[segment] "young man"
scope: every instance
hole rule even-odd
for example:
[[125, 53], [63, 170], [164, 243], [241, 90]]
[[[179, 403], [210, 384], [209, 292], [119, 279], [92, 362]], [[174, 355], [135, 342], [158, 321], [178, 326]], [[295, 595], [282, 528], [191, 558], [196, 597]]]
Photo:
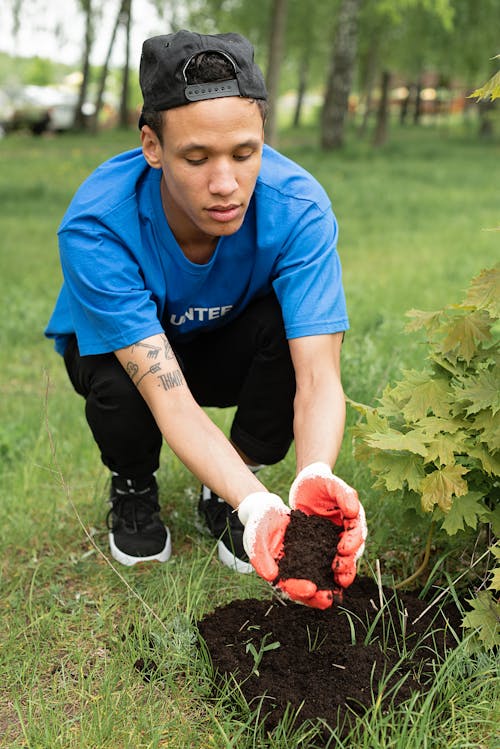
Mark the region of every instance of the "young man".
[[[140, 122], [142, 148], [119, 155], [99, 167], [79, 189], [58, 229], [64, 284], [46, 332], [61, 353], [76, 391], [85, 398], [87, 419], [106, 466], [111, 470], [110, 546], [113, 557], [126, 565], [147, 560], [167, 561], [171, 552], [170, 534], [160, 518], [156, 477], [163, 438], [203, 485], [198, 509], [218, 542], [220, 560], [242, 572], [254, 570], [273, 583], [290, 510], [277, 495], [270, 494], [256, 476], [259, 466], [281, 461], [294, 438], [298, 473], [290, 491], [290, 506], [330, 518], [344, 529], [334, 564], [336, 585], [345, 587], [353, 581], [366, 534], [363, 510], [354, 491], [331, 473], [343, 437], [345, 404], [340, 377], [340, 347], [348, 324], [336, 245], [337, 227], [326, 192], [303, 169], [263, 144], [267, 92], [250, 43], [238, 34], [203, 35], [182, 31], [145, 40], [141, 59], [140, 80], [144, 101]], [[331, 605], [332, 591], [318, 591], [311, 581], [290, 581], [279, 585], [286, 595], [314, 606]], [[229, 441], [207, 416], [203, 406], [237, 406]]]

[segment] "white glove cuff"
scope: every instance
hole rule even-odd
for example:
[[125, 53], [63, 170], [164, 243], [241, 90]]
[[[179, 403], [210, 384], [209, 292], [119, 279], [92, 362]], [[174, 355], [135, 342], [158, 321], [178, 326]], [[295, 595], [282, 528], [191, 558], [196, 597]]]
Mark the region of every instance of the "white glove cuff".
[[362, 532], [363, 542], [355, 554], [355, 558], [356, 562], [363, 554], [365, 549], [365, 541], [367, 537], [367, 526], [365, 512], [363, 505], [360, 502], [359, 509], [359, 520]]
[[320, 476], [323, 477], [331, 477], [332, 473], [331, 467], [327, 464], [323, 462], [316, 462], [308, 465], [300, 471], [295, 480], [296, 481], [305, 478]]
[[253, 559], [259, 525], [265, 516], [269, 511], [273, 511], [277, 514], [287, 514], [288, 510], [286, 506], [279, 496], [266, 492], [257, 492], [249, 495], [242, 501], [238, 508], [238, 516], [245, 528], [243, 536], [243, 545], [246, 552], [251, 560]]
[[296, 497], [302, 482], [311, 478], [332, 478], [332, 471], [328, 464], [321, 462], [316, 462], [306, 466], [298, 474], [291, 485], [289, 493], [289, 503], [291, 508], [294, 509], [296, 502]]
[[283, 513], [287, 512], [286, 506], [282, 500], [278, 495], [267, 492], [254, 492], [246, 497], [237, 508], [238, 516], [243, 525], [246, 525], [251, 516], [254, 522], [257, 521], [271, 508]]

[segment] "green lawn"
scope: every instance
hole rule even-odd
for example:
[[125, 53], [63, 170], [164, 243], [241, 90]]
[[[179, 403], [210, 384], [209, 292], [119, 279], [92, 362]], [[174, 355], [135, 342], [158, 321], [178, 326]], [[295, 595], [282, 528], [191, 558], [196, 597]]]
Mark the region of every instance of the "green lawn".
[[[315, 746], [314, 741], [282, 733], [266, 738], [246, 718], [212, 695], [202, 660], [192, 646], [192, 622], [217, 605], [239, 597], [268, 594], [267, 586], [254, 576], [238, 577], [212, 559], [213, 544], [194, 527], [198, 483], [165, 447], [159, 476], [162, 504], [173, 536], [174, 556], [169, 564], [145, 569], [115, 569], [108, 563], [105, 525], [107, 478], [83, 417], [83, 402], [72, 392], [60, 360], [42, 334], [61, 281], [55, 233], [73, 191], [93, 168], [110, 155], [138, 144], [138, 132], [101, 134], [98, 138], [70, 136], [42, 139], [19, 135], [0, 140], [0, 288], [4, 311], [0, 328], [0, 466], [1, 620], [0, 747], [178, 749]], [[343, 153], [321, 154], [312, 138], [285, 133], [282, 150], [313, 172], [329, 192], [340, 224], [340, 249], [351, 322], [343, 353], [344, 388], [352, 399], [372, 403], [403, 366], [421, 366], [424, 356], [420, 341], [404, 333], [405, 312], [411, 308], [434, 309], [460, 300], [473, 275], [499, 261], [498, 198], [500, 143], [477, 141], [475, 134], [457, 129], [394, 130], [390, 143], [378, 152], [351, 139]], [[463, 650], [447, 668], [447, 694], [426, 711], [408, 710], [405, 724], [389, 740], [382, 717], [371, 739], [362, 731], [345, 746], [495, 748], [495, 708], [499, 703], [499, 682], [494, 659], [483, 654], [469, 655]], [[411, 520], [374, 493], [367, 470], [353, 459], [349, 430], [335, 471], [358, 490], [367, 510], [371, 538], [361, 568], [365, 574], [379, 557], [385, 580], [406, 576], [416, 565], [429, 520]], [[292, 451], [283, 464], [262, 472], [268, 488], [285, 496], [294, 472]], [[462, 549], [474, 539], [456, 537], [452, 544], [438, 534], [433, 551], [432, 565], [453, 550], [454, 570], [460, 569]], [[159, 669], [147, 684], [133, 666], [139, 658], [154, 660]], [[232, 414], [213, 410], [211, 415], [226, 430]], [[350, 410], [348, 426], [357, 418]]]

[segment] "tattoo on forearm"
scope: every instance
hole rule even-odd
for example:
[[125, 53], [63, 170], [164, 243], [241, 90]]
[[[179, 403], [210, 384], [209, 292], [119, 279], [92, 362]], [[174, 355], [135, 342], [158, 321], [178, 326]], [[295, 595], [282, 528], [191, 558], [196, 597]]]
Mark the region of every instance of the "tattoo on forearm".
[[161, 369], [161, 364], [159, 363], [155, 363], [157, 364], [153, 364], [137, 381], [136, 384], [137, 388], [141, 382], [147, 375], [156, 373], [157, 372]]
[[169, 360], [174, 359], [175, 355], [171, 346], [166, 336], [162, 336], [162, 338], [164, 345], [164, 354], [166, 359]]
[[181, 386], [183, 383], [183, 379], [180, 370], [174, 370], [176, 371], [159, 374], [158, 378], [160, 385], [163, 389], [167, 391], [173, 388]]
[[138, 365], [134, 362], [130, 361], [126, 363], [126, 370], [131, 379], [134, 380], [139, 370], [139, 369]]
[[135, 347], [140, 347], [148, 349], [147, 358], [151, 358], [156, 359], [161, 351], [160, 347], [152, 344], [148, 344], [143, 342], [138, 342], [131, 347], [131, 352], [133, 355]]
[[[183, 377], [180, 369], [159, 374], [163, 367], [164, 361], [175, 360], [175, 354], [166, 336], [161, 335], [161, 345], [156, 345], [140, 341], [129, 348], [131, 359], [126, 363], [125, 367], [128, 374], [138, 388], [143, 379], [150, 375], [157, 374], [158, 386], [167, 391], [183, 384]], [[156, 360], [146, 370], [141, 372], [139, 364], [132, 358], [136, 348], [142, 348], [147, 349], [146, 358]]]

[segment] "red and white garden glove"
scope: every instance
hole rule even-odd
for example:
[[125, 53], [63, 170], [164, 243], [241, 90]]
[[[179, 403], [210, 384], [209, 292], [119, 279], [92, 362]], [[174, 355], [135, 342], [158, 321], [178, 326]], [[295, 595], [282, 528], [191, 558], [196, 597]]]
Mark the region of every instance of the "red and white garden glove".
[[[308, 515], [314, 515], [330, 519], [333, 523], [341, 528], [336, 553], [332, 562], [333, 578], [339, 589], [332, 591], [318, 591], [314, 594], [316, 598], [327, 597], [333, 593], [335, 597], [341, 597], [343, 589], [351, 585], [355, 578], [357, 570], [356, 563], [363, 553], [367, 532], [365, 513], [356, 491], [341, 479], [333, 474], [330, 467], [326, 463], [318, 462], [309, 465], [300, 472], [292, 484], [289, 495], [290, 507], [301, 511]], [[294, 581], [287, 581], [292, 585], [291, 596], [294, 592], [293, 585]]]
[[272, 584], [278, 575], [278, 561], [283, 555], [283, 545], [285, 532], [290, 520], [290, 509], [284, 503], [278, 495], [266, 492], [255, 492], [246, 497], [238, 507], [238, 516], [244, 527], [243, 545], [253, 567], [260, 576]]
[[238, 507], [238, 516], [244, 527], [243, 544], [252, 565], [258, 574], [276, 588], [280, 593], [296, 602], [319, 608], [325, 608], [332, 604], [332, 596], [326, 601], [326, 591], [318, 591], [316, 586], [312, 581], [304, 579], [278, 581], [279, 570], [278, 561], [283, 557], [285, 532], [290, 520], [290, 510], [277, 495], [265, 492], [257, 492], [246, 497]]

